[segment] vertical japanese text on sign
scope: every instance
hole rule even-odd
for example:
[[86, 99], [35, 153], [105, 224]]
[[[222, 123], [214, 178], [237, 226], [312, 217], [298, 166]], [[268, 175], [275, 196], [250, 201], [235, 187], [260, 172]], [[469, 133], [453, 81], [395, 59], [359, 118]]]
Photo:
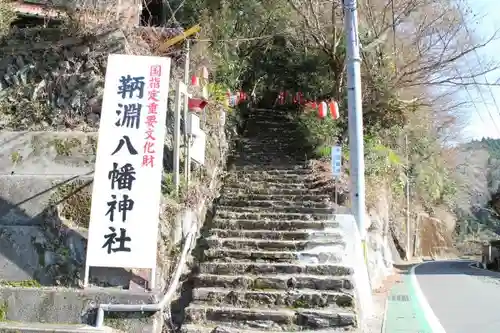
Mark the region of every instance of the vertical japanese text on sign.
[[[107, 68], [96, 162], [87, 252], [87, 266], [154, 268], [156, 264], [156, 241], [158, 226], [163, 150], [170, 70], [170, 58], [117, 55], [109, 55]], [[142, 155], [137, 148], [143, 146]], [[156, 146], [158, 139], [160, 146]]]
[[153, 135], [157, 121], [158, 96], [160, 91], [160, 78], [162, 69], [160, 65], [153, 65], [149, 67], [149, 72], [148, 101], [148, 113], [145, 122], [146, 129], [145, 130], [145, 141], [143, 149], [142, 167], [154, 167], [155, 157], [155, 143], [156, 139]]

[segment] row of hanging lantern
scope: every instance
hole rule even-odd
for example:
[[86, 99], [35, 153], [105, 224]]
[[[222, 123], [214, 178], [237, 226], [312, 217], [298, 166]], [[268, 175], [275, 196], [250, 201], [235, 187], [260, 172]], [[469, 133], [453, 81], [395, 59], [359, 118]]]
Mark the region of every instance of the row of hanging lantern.
[[309, 106], [313, 109], [318, 111], [318, 117], [322, 119], [327, 118], [331, 118], [335, 120], [337, 120], [340, 116], [338, 104], [336, 101], [332, 100], [327, 102], [323, 101], [318, 103], [319, 102], [309, 102]]
[[281, 91], [278, 95], [278, 104], [281, 105], [285, 105], [290, 98], [291, 97], [293, 105], [294, 104], [298, 104], [303, 105], [307, 103], [303, 93], [302, 92], [298, 92], [294, 94], [289, 94], [285, 91]]
[[[340, 116], [338, 104], [335, 100], [325, 101], [320, 102], [314, 101], [309, 101], [304, 98], [304, 94], [302, 92], [298, 92], [295, 94], [291, 95], [293, 104], [299, 104], [318, 111], [318, 117], [322, 119], [327, 118], [331, 118], [335, 120], [339, 118]], [[281, 91], [278, 95], [277, 101], [279, 105], [285, 105], [290, 95], [285, 91]]]
[[203, 66], [200, 70], [199, 75], [191, 75], [191, 87], [202, 87], [202, 95], [198, 97], [190, 97], [188, 100], [188, 108], [191, 112], [198, 113], [202, 113], [205, 107], [208, 103], [208, 96], [207, 85], [209, 77], [208, 69]]
[[[301, 92], [292, 95], [292, 100], [293, 104], [299, 104], [318, 111], [318, 117], [322, 119], [326, 118], [330, 118], [335, 120], [339, 118], [340, 114], [338, 104], [335, 100], [325, 101], [320, 102], [314, 101], [309, 101], [304, 98], [304, 94]], [[233, 107], [238, 105], [242, 102], [248, 100], [248, 96], [245, 92], [241, 91], [232, 94], [229, 88], [226, 93], [226, 101], [227, 105]], [[278, 104], [283, 105], [287, 102], [288, 93], [283, 91], [278, 94]]]
[[234, 107], [240, 104], [248, 99], [248, 95], [245, 92], [241, 91], [237, 92], [234, 94], [233, 95], [229, 89], [228, 89], [226, 93], [226, 95], [228, 106]]

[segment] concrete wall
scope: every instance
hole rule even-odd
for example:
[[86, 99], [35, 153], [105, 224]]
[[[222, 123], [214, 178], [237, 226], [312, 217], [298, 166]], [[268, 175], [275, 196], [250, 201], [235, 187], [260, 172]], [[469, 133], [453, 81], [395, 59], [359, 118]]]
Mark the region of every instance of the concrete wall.
[[345, 251], [344, 262], [347, 265], [354, 268], [354, 278], [353, 276], [356, 294], [356, 298], [361, 325], [364, 326], [373, 314], [373, 303], [371, 286], [362, 246], [361, 238], [354, 216], [349, 214], [336, 214], [334, 217], [335, 221], [338, 222], [343, 233], [347, 246]]
[[[81, 216], [75, 217], [79, 210], [84, 211], [90, 208], [88, 202], [84, 202], [78, 207], [73, 201], [87, 197], [90, 190], [96, 143], [94, 133], [2, 132], [0, 138], [0, 232], [0, 280], [9, 281], [35, 280], [44, 285], [78, 285], [78, 278], [68, 281], [55, 281], [62, 270], [67, 275], [69, 270], [78, 275], [78, 265], [84, 262], [87, 219]], [[68, 219], [59, 215], [60, 211], [64, 211]]]
[[[0, 303], [0, 317], [10, 321], [76, 323], [94, 323], [94, 306], [97, 302], [124, 303], [153, 303], [157, 297], [157, 293], [135, 292], [128, 290], [132, 285], [144, 283], [144, 279], [133, 270], [106, 268], [91, 268], [90, 280], [93, 288], [82, 290], [87, 234], [96, 144], [96, 133], [72, 132], [0, 132]], [[127, 332], [151, 332], [156, 318], [144, 313], [139, 320], [118, 320], [108, 317], [108, 322], [125, 326]], [[160, 289], [164, 287], [163, 272], [159, 271], [157, 279]], [[73, 287], [78, 289], [68, 289], [64, 287]]]

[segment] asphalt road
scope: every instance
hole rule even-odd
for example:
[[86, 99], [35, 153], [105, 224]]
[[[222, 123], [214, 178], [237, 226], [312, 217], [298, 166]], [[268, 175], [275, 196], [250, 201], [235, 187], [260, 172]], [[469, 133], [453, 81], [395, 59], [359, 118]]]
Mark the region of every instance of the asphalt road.
[[427, 301], [430, 308], [446, 333], [500, 333], [500, 273], [488, 271], [470, 267], [471, 261], [437, 261], [422, 264], [415, 268], [416, 280], [424, 297], [420, 303]]

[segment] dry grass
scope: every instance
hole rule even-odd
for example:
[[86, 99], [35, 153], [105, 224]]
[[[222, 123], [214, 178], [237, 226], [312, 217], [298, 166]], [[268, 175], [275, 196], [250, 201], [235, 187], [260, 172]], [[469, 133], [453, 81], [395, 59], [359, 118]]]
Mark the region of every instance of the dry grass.
[[349, 207], [350, 203], [348, 196], [349, 188], [349, 181], [348, 177], [344, 172], [340, 177], [340, 179], [334, 180], [332, 175], [332, 171], [330, 162], [319, 160], [311, 160], [309, 163], [309, 167], [312, 171], [312, 178], [310, 179], [312, 188], [321, 190], [322, 193], [329, 195], [332, 202], [335, 200], [335, 193], [336, 193], [338, 202], [336, 204]]

